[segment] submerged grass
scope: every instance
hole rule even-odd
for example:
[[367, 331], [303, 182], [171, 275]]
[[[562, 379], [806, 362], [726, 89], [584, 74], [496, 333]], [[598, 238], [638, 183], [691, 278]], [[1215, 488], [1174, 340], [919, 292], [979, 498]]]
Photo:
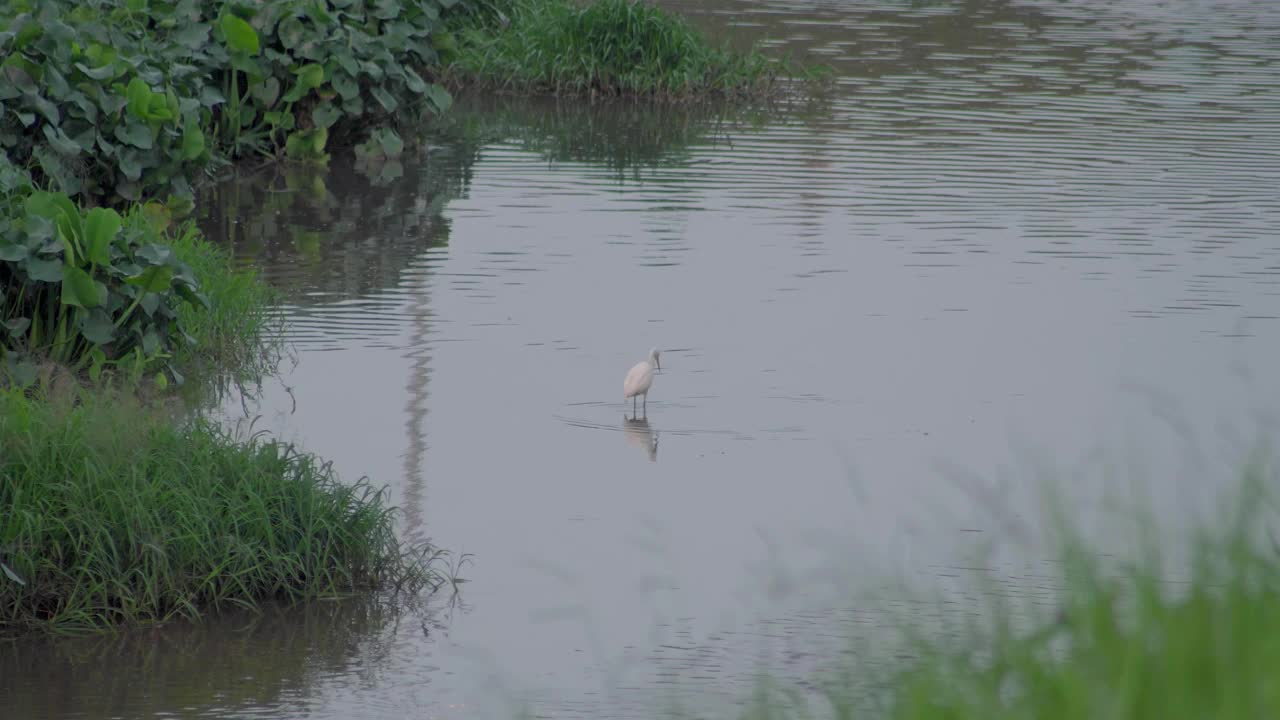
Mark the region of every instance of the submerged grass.
[[0, 508], [0, 631], [88, 632], [122, 624], [196, 617], [223, 607], [253, 607], [266, 600], [291, 601], [372, 589], [416, 591], [444, 583], [431, 548], [405, 548], [393, 532], [394, 511], [368, 482], [340, 483], [329, 465], [284, 443], [258, 438], [242, 444], [212, 424], [200, 420], [180, 425], [156, 409], [126, 396], [107, 399], [100, 393], [70, 393], [66, 397], [34, 399], [18, 391], [0, 392]]
[[453, 85], [525, 93], [551, 93], [559, 95], [640, 96], [667, 99], [705, 99], [716, 96], [761, 97], [777, 93], [781, 76], [795, 71], [789, 65], [754, 51], [743, 53], [714, 46], [685, 19], [640, 0], [592, 0], [583, 5], [570, 0], [497, 0], [476, 4], [469, 14], [455, 15], [456, 47], [441, 49], [446, 77]]
[[957, 720], [1042, 719], [1153, 720], [1178, 717], [1232, 720], [1280, 716], [1280, 545], [1274, 535], [1280, 477], [1272, 466], [1249, 469], [1236, 506], [1219, 526], [1183, 536], [1184, 544], [1162, 544], [1149, 535], [1136, 557], [1119, 563], [1103, 562], [1103, 552], [1078, 534], [1067, 532], [1059, 546], [1062, 571], [1054, 595], [1056, 610], [1046, 611], [996, 593], [983, 593], [987, 603], [965, 608], [965, 628], [913, 628], [906, 633], [912, 638], [895, 671], [874, 679], [849, 670], [821, 680], [818, 703], [797, 701], [797, 694], [772, 691], [775, 682], [766, 683], [745, 715], [752, 718], [833, 717], [886, 717], [898, 720]]
[[281, 317], [272, 311], [280, 302], [279, 292], [264, 281], [252, 267], [235, 267], [228, 251], [206, 239], [196, 228], [195, 223], [189, 223], [170, 241], [175, 255], [191, 267], [209, 300], [208, 308], [182, 308], [178, 316], [183, 328], [196, 340], [193, 345], [183, 348], [175, 358], [175, 363], [203, 377], [218, 374], [231, 374], [241, 379], [257, 377], [272, 371], [282, 354], [283, 327]]

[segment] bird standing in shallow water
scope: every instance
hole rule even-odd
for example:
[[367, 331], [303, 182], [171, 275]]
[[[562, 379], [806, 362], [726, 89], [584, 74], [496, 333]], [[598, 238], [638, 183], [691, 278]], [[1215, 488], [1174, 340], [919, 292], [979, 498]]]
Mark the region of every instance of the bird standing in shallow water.
[[658, 350], [654, 348], [650, 353], [648, 359], [638, 363], [629, 370], [624, 381], [624, 400], [629, 398], [633, 400], [633, 417], [635, 414], [637, 396], [643, 396], [645, 413], [647, 417], [647, 394], [653, 382], [654, 369], [661, 369]]

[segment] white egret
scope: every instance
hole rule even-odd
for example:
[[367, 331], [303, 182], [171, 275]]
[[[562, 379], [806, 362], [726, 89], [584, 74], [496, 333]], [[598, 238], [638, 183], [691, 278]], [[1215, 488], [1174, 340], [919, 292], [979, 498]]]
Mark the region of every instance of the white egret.
[[624, 381], [624, 399], [633, 399], [633, 416], [635, 415], [636, 396], [643, 396], [645, 411], [647, 416], [647, 394], [652, 385], [655, 366], [659, 370], [661, 370], [658, 350], [654, 347], [649, 354], [648, 359], [638, 363], [629, 370]]

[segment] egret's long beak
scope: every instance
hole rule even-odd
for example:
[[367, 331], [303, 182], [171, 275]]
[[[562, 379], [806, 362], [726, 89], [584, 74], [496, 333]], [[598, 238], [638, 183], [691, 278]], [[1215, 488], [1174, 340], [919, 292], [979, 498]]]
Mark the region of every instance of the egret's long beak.
[[658, 372], [659, 371], [663, 370], [662, 369], [660, 358], [655, 358], [657, 365]]

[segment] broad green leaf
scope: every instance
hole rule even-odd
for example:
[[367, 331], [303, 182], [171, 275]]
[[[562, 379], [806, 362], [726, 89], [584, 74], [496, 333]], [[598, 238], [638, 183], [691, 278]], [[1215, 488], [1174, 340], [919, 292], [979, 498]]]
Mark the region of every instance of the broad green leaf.
[[105, 301], [106, 292], [104, 287], [97, 283], [84, 270], [67, 264], [63, 270], [63, 276], [61, 298], [61, 304], [87, 308], [93, 308], [99, 306]]
[[447, 90], [438, 84], [429, 84], [424, 91], [424, 95], [428, 100], [436, 109], [438, 113], [442, 113], [448, 110], [452, 104], [453, 98]]
[[275, 76], [271, 76], [259, 82], [253, 84], [250, 88], [251, 95], [264, 109], [269, 108], [274, 105], [279, 97], [281, 88], [279, 80]]
[[149, 98], [145, 117], [149, 120], [167, 121], [174, 118], [177, 107], [177, 100], [174, 96], [171, 108], [169, 98], [166, 94], [158, 93], [153, 93]]
[[136, 181], [140, 179], [142, 170], [140, 159], [137, 152], [130, 148], [123, 151], [119, 154], [118, 161], [120, 170], [129, 181]]
[[206, 147], [205, 137], [196, 119], [193, 117], [188, 119], [183, 133], [181, 154], [184, 160], [192, 160], [202, 155]]
[[147, 293], [139, 302], [139, 307], [149, 316], [154, 315], [160, 303], [160, 295], [153, 293]]
[[153, 243], [139, 247], [135, 254], [138, 259], [145, 260], [156, 265], [166, 265], [172, 263], [174, 259], [171, 247], [157, 243]]
[[331, 84], [341, 97], [345, 99], [358, 98], [360, 91], [359, 87], [355, 79], [349, 75], [341, 73], [335, 73], [332, 77]]
[[14, 110], [15, 114], [24, 127], [29, 127], [36, 121], [36, 115], [33, 113]]
[[134, 116], [141, 119], [146, 119], [150, 101], [153, 93], [145, 81], [138, 77], [134, 77], [128, 84], [126, 94], [128, 111]]
[[331, 103], [327, 101], [323, 101], [314, 108], [311, 116], [313, 124], [317, 127], [322, 128], [330, 128], [341, 116], [341, 111]]
[[158, 390], [163, 391], [167, 389], [168, 385], [168, 378], [161, 372], [157, 372], [154, 378], [154, 382]]
[[192, 50], [198, 49], [207, 42], [209, 27], [201, 23], [184, 23], [170, 36], [174, 41]]
[[142, 342], [142, 346], [144, 354], [150, 356], [156, 353], [160, 346], [160, 338], [154, 328], [149, 328], [143, 333]]
[[33, 257], [26, 259], [25, 268], [29, 277], [34, 280], [44, 282], [62, 282], [64, 264], [58, 259], [38, 259]]
[[83, 336], [89, 341], [98, 345], [104, 345], [116, 339], [116, 328], [109, 315], [100, 308], [95, 308], [89, 312], [81, 313], [77, 321], [78, 328]]
[[28, 256], [29, 252], [28, 248], [24, 245], [16, 243], [10, 244], [0, 244], [0, 261], [15, 262], [23, 260]]
[[206, 309], [210, 309], [210, 302], [204, 294], [196, 291], [189, 286], [182, 284], [173, 286], [178, 295], [191, 305]]
[[147, 150], [153, 147], [154, 136], [151, 128], [141, 122], [129, 122], [131, 123], [118, 125], [115, 131], [115, 137], [122, 142], [143, 150]]
[[127, 283], [137, 286], [148, 292], [161, 292], [169, 288], [175, 269], [166, 265], [154, 265], [147, 268], [140, 274], [126, 279]]
[[313, 63], [302, 66], [293, 72], [297, 77], [298, 84], [304, 87], [308, 90], [320, 87], [324, 81], [325, 75], [323, 66]]
[[0, 327], [4, 328], [10, 336], [15, 337], [23, 335], [31, 325], [31, 319], [24, 317], [18, 317], [0, 323]]
[[291, 16], [280, 23], [277, 29], [277, 34], [283, 46], [288, 49], [292, 49], [296, 47], [300, 44], [305, 33], [305, 29], [300, 19], [295, 16]]
[[260, 47], [258, 34], [248, 22], [231, 13], [224, 13], [218, 20], [228, 47], [234, 52], [252, 55], [257, 55]]
[[412, 92], [419, 94], [426, 92], [427, 84], [415, 71], [410, 68], [403, 68], [406, 85]]
[[85, 244], [84, 251], [91, 262], [100, 265], [110, 265], [110, 247], [121, 226], [122, 219], [115, 210], [100, 207], [90, 210], [85, 219], [84, 226]]
[[388, 113], [392, 113], [398, 108], [399, 104], [397, 100], [387, 91], [379, 85], [372, 85], [370, 89], [371, 94]]
[[97, 67], [90, 67], [82, 63], [77, 63], [73, 66], [90, 79], [99, 80], [105, 80], [110, 79], [116, 76], [116, 68], [113, 62]]
[[29, 213], [45, 218], [53, 222], [55, 226], [63, 235], [62, 239], [67, 242], [76, 243], [82, 236], [81, 218], [78, 210], [74, 204], [65, 194], [43, 191], [39, 191], [29, 196], [26, 202], [26, 208]]
[[379, 143], [385, 155], [389, 157], [394, 157], [400, 155], [403, 150], [404, 145], [402, 140], [398, 134], [389, 128], [383, 128], [378, 135]]

